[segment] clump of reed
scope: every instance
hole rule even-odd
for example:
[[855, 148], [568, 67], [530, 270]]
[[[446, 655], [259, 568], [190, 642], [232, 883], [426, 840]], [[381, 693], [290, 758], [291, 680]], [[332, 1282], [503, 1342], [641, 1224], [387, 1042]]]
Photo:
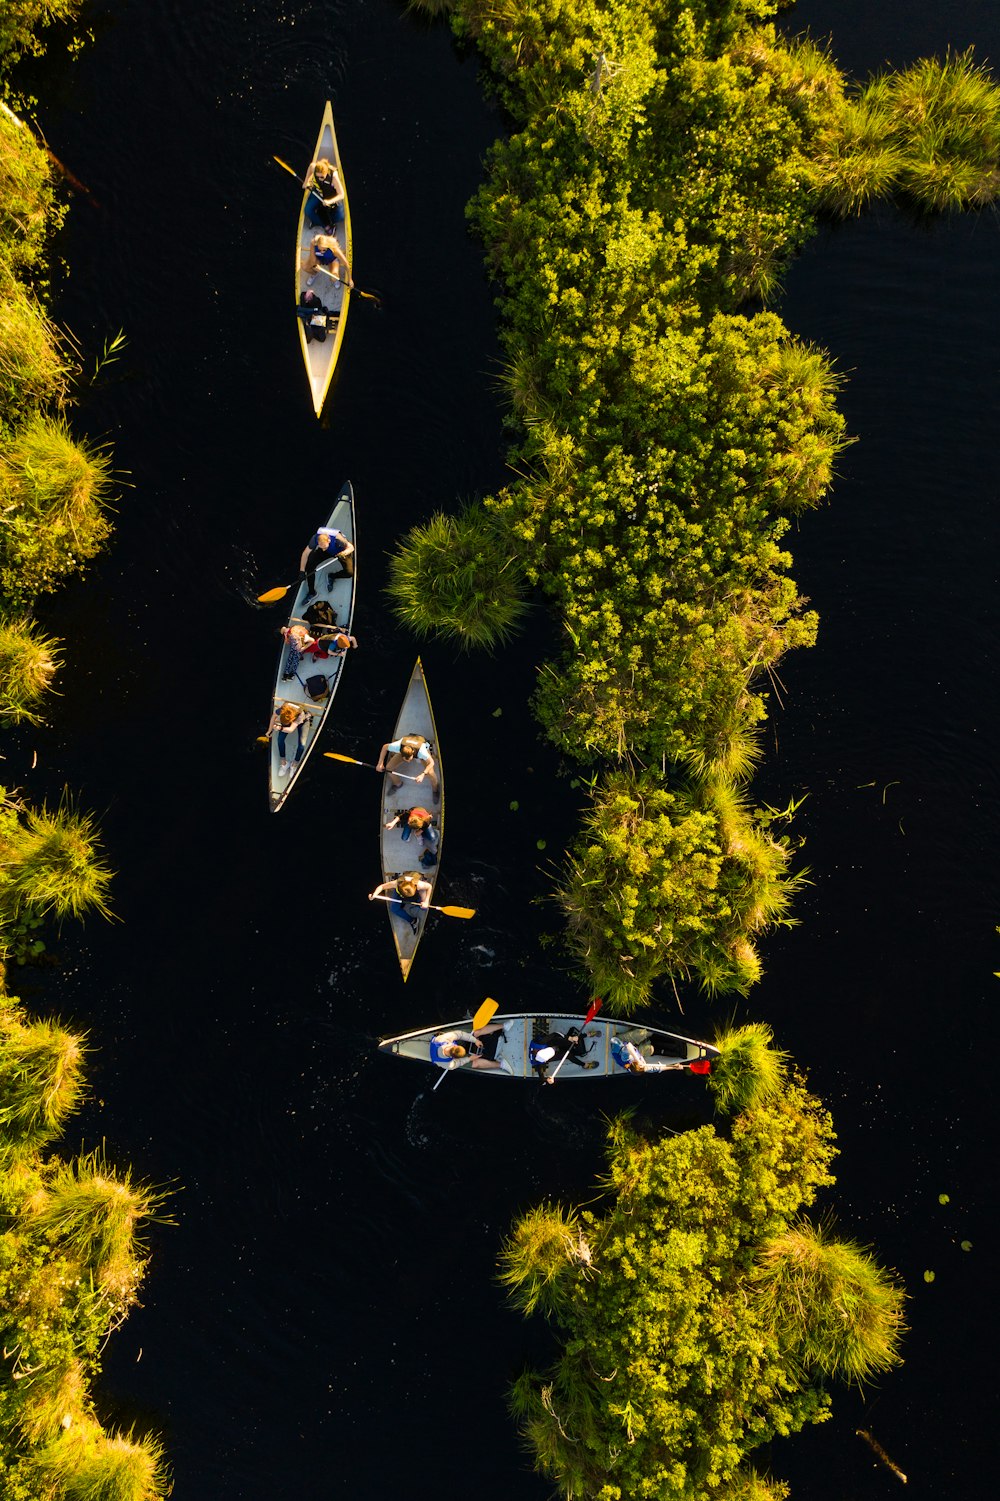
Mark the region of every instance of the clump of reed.
[[515, 1306], [527, 1315], [540, 1308], [546, 1314], [556, 1313], [568, 1295], [569, 1274], [580, 1258], [581, 1230], [577, 1215], [552, 1203], [532, 1207], [516, 1221], [512, 1234], [504, 1243], [499, 1256], [500, 1279]]
[[82, 569], [98, 552], [112, 532], [107, 510], [112, 474], [110, 458], [103, 450], [74, 438], [64, 420], [34, 412], [7, 441], [0, 452], [0, 503], [6, 516], [0, 538], [0, 587], [14, 605], [28, 605], [40, 591], [52, 589], [69, 572]]
[[479, 505], [468, 505], [457, 517], [437, 512], [426, 523], [412, 528], [391, 560], [388, 592], [397, 617], [420, 637], [438, 634], [466, 649], [476, 647], [494, 649], [512, 637], [526, 610], [523, 570], [499, 524]]
[[133, 1183], [130, 1169], [116, 1178], [99, 1149], [69, 1162], [57, 1162], [43, 1188], [29, 1200], [28, 1211], [34, 1230], [50, 1237], [92, 1277], [96, 1286], [118, 1307], [127, 1307], [133, 1300], [146, 1263], [146, 1250], [140, 1233], [144, 1222], [156, 1217], [164, 1196], [153, 1189]]
[[37, 300], [6, 267], [0, 264], [0, 405], [7, 412], [19, 412], [38, 405], [56, 403], [65, 398], [74, 366], [72, 360], [56, 328], [46, 316]]
[[23, 723], [34, 724], [41, 722], [40, 703], [45, 694], [51, 690], [54, 676], [61, 666], [60, 642], [44, 633], [36, 622], [27, 617], [0, 619], [0, 723], [10, 726]]
[[15, 919], [27, 911], [39, 916], [53, 915], [60, 921], [68, 917], [81, 918], [93, 910], [108, 918], [111, 914], [107, 901], [112, 874], [103, 857], [95, 820], [77, 808], [67, 792], [56, 809], [24, 807], [6, 793], [0, 803], [4, 816], [0, 823], [0, 918]]
[[772, 1030], [764, 1023], [751, 1023], [740, 1027], [731, 1027], [720, 1032], [714, 1039], [721, 1055], [713, 1061], [709, 1082], [716, 1108], [720, 1113], [735, 1114], [773, 1102], [781, 1095], [787, 1078], [788, 1054], [774, 1047]]
[[0, 257], [10, 266], [24, 267], [33, 264], [40, 255], [44, 237], [60, 225], [66, 209], [56, 203], [52, 189], [52, 174], [48, 158], [27, 127], [4, 112], [0, 112]]
[[134, 1432], [106, 1434], [94, 1420], [86, 1420], [70, 1427], [40, 1450], [34, 1462], [39, 1477], [64, 1501], [158, 1501], [169, 1494], [170, 1486], [163, 1445], [159, 1439], [150, 1435], [137, 1438]]
[[906, 1327], [903, 1312], [905, 1293], [867, 1250], [850, 1241], [838, 1239], [826, 1228], [804, 1221], [768, 1242], [761, 1252], [754, 1275], [752, 1291], [767, 1325], [776, 1328], [789, 1354], [808, 1370], [861, 1383], [901, 1362], [899, 1346]]
[[0, 1017], [0, 1148], [19, 1154], [36, 1151], [60, 1131], [69, 1115], [77, 1106], [83, 1091], [84, 1041], [52, 1020], [23, 1021], [8, 1007]]

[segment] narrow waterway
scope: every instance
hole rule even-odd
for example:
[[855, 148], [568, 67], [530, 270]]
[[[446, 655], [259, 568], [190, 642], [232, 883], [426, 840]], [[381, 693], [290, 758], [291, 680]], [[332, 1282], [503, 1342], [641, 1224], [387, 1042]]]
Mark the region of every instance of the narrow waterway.
[[[70, 657], [50, 727], [6, 746], [5, 781], [55, 799], [66, 782], [102, 817], [121, 923], [65, 932], [62, 970], [26, 975], [24, 993], [91, 1034], [93, 1097], [75, 1131], [148, 1179], [174, 1185], [176, 1226], [157, 1228], [145, 1302], [111, 1343], [104, 1388], [118, 1415], [164, 1428], [183, 1501], [273, 1501], [273, 1497], [544, 1496], [504, 1412], [504, 1386], [547, 1338], [506, 1311], [493, 1278], [496, 1247], [515, 1210], [541, 1195], [584, 1196], [599, 1166], [601, 1116], [623, 1100], [614, 1086], [535, 1092], [451, 1081], [431, 1098], [420, 1070], [373, 1056], [377, 1036], [462, 1012], [485, 996], [573, 1005], [584, 996], [536, 940], [559, 919], [540, 899], [576, 818], [575, 797], [524, 708], [549, 631], [540, 609], [526, 637], [494, 661], [423, 650], [448, 781], [448, 840], [440, 899], [478, 908], [474, 923], [434, 919], [404, 989], [382, 911], [363, 899], [378, 877], [374, 773], [317, 759], [279, 816], [267, 812], [266, 767], [254, 740], [266, 722], [279, 620], [253, 603], [259, 590], [291, 579], [301, 547], [345, 477], [359, 497], [359, 641], [327, 728], [327, 747], [371, 760], [393, 721], [417, 648], [388, 617], [381, 590], [393, 541], [411, 521], [505, 482], [492, 296], [462, 216], [500, 122], [483, 98], [474, 61], [390, 0], [254, 4], [247, 0], [97, 0], [93, 43], [77, 61], [47, 60], [41, 120], [50, 142], [98, 202], [77, 201], [59, 246], [69, 267], [56, 310], [91, 350], [121, 326], [130, 343], [79, 414], [94, 435], [110, 439], [125, 480], [114, 547], [87, 581], [60, 594], [44, 617]], [[853, 1432], [868, 1426], [923, 1495], [992, 1495], [987, 1399], [993, 1148], [987, 1069], [996, 1047], [997, 799], [996, 595], [997, 219], [991, 211], [917, 228], [888, 210], [820, 235], [790, 271], [781, 311], [793, 331], [828, 348], [848, 378], [842, 400], [853, 434], [831, 503], [794, 534], [795, 575], [821, 615], [820, 645], [788, 662], [759, 794], [775, 804], [808, 792], [798, 823], [814, 882], [797, 904], [801, 926], [766, 943], [767, 977], [737, 1014], [765, 1017], [833, 1108], [842, 1148], [836, 1197], [840, 1226], [900, 1269], [912, 1293], [906, 1366], [865, 1397], [838, 1394], [833, 1422], [773, 1451], [799, 1498], [876, 1497], [895, 1484]], [[271, 156], [306, 165], [326, 98], [332, 98], [351, 199], [358, 283], [384, 294], [383, 312], [355, 301], [326, 425], [314, 421], [287, 304], [298, 193]], [[999, 17], [983, 1], [870, 15], [858, 0], [810, 0], [793, 14], [857, 73], [970, 43], [1000, 61]], [[701, 1109], [699, 1085], [642, 1090], [652, 1118], [681, 1125]], [[691, 996], [685, 1018], [694, 1033], [712, 1027], [712, 1008]]]

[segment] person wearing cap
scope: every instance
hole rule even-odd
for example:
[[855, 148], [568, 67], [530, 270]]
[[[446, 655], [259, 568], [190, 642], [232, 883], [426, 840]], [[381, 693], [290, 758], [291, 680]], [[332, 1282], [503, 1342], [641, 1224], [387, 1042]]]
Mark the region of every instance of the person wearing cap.
[[481, 1039], [503, 1034], [503, 1025], [498, 1023], [471, 1033], [455, 1029], [438, 1034], [429, 1042], [430, 1060], [445, 1071], [469, 1065], [474, 1069], [500, 1070], [513, 1075], [512, 1065], [505, 1059], [498, 1060], [489, 1053], [490, 1044], [484, 1045]]

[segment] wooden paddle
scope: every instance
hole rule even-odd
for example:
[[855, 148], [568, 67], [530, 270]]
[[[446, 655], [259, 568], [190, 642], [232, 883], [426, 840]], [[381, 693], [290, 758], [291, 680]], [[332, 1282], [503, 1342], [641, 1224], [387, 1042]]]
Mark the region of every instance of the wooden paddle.
[[[379, 770], [378, 766], [373, 763], [366, 763], [360, 760], [337, 753], [325, 752], [324, 756], [328, 758], [377, 770]], [[392, 774], [396, 775], [405, 780], [416, 782], [420, 779], [397, 771]], [[386, 770], [385, 775], [390, 774]]]
[[[481, 1005], [473, 1017], [470, 1029], [472, 1033], [487, 1025], [492, 1018], [498, 1008], [498, 1002], [488, 997]], [[454, 1071], [450, 1067], [443, 1070], [440, 1077], [433, 1086], [432, 1092], [438, 1088], [448, 1073]]]
[[[601, 1008], [603, 1003], [601, 998], [595, 998], [585, 1016], [582, 1023], [581, 1032], [585, 1030], [587, 1026]], [[568, 1048], [557, 1066], [548, 1082], [553, 1083], [566, 1060], [569, 1056], [573, 1048]]]
[[316, 270], [326, 275], [335, 281], [345, 286], [346, 290], [355, 292], [364, 299], [373, 301], [381, 309], [381, 299], [375, 294], [366, 291], [360, 288], [352, 281], [346, 283], [338, 276], [321, 264], [317, 263]]
[[[477, 909], [471, 909], [463, 907], [428, 903], [427, 908], [441, 912], [448, 916], [465, 919], [474, 918]], [[372, 898], [390, 902], [396, 900], [408, 900], [403, 898], [382, 895]], [[416, 904], [422, 906], [424, 904]]]
[[[299, 579], [294, 583], [287, 586], [278, 586], [261, 594], [257, 599], [259, 603], [273, 603], [282, 600], [290, 590], [298, 587], [302, 580], [301, 574]], [[317, 576], [335, 563], [342, 560], [343, 554], [339, 553], [326, 562], [318, 565], [315, 571]], [[351, 552], [347, 557], [354, 556]]]

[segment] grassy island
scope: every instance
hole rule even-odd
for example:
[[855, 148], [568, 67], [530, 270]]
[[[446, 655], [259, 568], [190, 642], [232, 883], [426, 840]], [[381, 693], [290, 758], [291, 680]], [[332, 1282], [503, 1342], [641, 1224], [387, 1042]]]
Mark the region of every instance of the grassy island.
[[788, 1487], [754, 1471], [752, 1451], [830, 1415], [829, 1381], [863, 1382], [899, 1362], [904, 1293], [868, 1251], [806, 1215], [820, 1190], [833, 1183], [834, 1134], [830, 1116], [757, 1026], [722, 1038], [723, 1062], [712, 1077], [717, 1107], [735, 1111], [723, 1125], [650, 1138], [621, 1118], [609, 1127], [607, 1164], [597, 1208], [536, 1207], [519, 1217], [500, 1257], [501, 1278], [517, 1308], [547, 1314], [563, 1346], [552, 1369], [524, 1372], [513, 1389], [512, 1404], [539, 1470], [556, 1483], [561, 1497], [609, 1501], [782, 1501]]
[[[48, 317], [45, 307], [45, 256], [47, 241], [63, 220], [66, 208], [58, 199], [52, 162], [25, 122], [6, 102], [0, 104], [0, 724], [36, 723], [61, 663], [60, 644], [47, 636], [30, 616], [37, 598], [86, 566], [110, 536], [111, 461], [103, 450], [73, 437], [65, 417], [80, 370], [77, 350]], [[10, 98], [9, 71], [20, 57], [43, 49], [38, 30], [54, 22], [70, 22], [80, 9], [80, 0], [8, 0], [0, 17], [0, 92]]]
[[[770, 309], [783, 267], [824, 215], [855, 213], [880, 196], [897, 198], [917, 214], [992, 202], [1000, 186], [1000, 91], [969, 55], [927, 61], [856, 86], [810, 38], [786, 39], [771, 24], [778, 0], [436, 0], [425, 9], [449, 12], [456, 33], [478, 49], [511, 129], [489, 154], [488, 179], [468, 209], [497, 284], [516, 483], [483, 503], [491, 525], [479, 568], [469, 559], [470, 512], [452, 558], [435, 556], [435, 597], [448, 596], [447, 635], [482, 642], [495, 606], [499, 631], [513, 624], [511, 591], [520, 576], [544, 592], [561, 625], [562, 652], [542, 667], [533, 705], [544, 734], [567, 758], [596, 768], [592, 806], [569, 853], [558, 897], [569, 918], [569, 944], [592, 980], [624, 1011], [640, 1004], [657, 981], [695, 980], [709, 990], [744, 992], [762, 973], [757, 941], [773, 921], [787, 921], [796, 879], [788, 836], [744, 795], [783, 656], [815, 640], [818, 620], [795, 586], [787, 544], [792, 521], [824, 500], [848, 437], [837, 404], [838, 377], [825, 353], [796, 339]], [[394, 600], [406, 622], [440, 629], [440, 616], [398, 581], [420, 575], [427, 544], [419, 529], [405, 541], [394, 570]], [[473, 619], [462, 629], [463, 595]]]

